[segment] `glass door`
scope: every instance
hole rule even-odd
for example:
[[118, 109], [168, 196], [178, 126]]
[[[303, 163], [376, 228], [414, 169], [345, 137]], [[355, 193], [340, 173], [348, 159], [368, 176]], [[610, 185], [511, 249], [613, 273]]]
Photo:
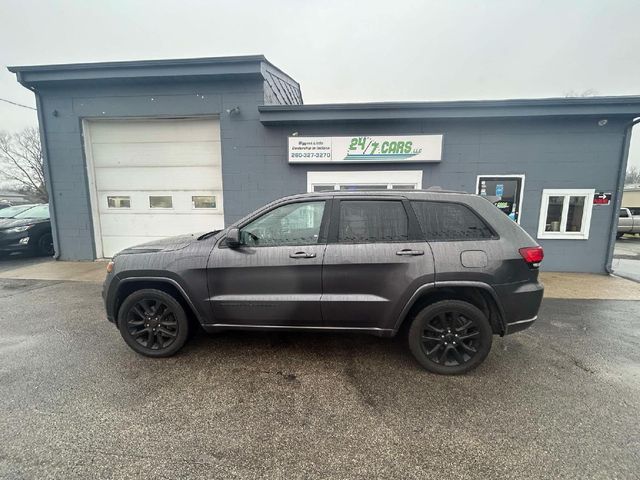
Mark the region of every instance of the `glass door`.
[[520, 216], [521, 218], [524, 175], [507, 175], [503, 176], [478, 176], [477, 191], [476, 193], [483, 196], [491, 197], [492, 202], [501, 210], [513, 220], [520, 224]]

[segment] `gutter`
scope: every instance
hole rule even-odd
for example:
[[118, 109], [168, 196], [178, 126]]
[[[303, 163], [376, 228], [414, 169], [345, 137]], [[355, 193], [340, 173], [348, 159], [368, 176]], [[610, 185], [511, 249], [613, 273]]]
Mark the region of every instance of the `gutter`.
[[50, 164], [49, 159], [48, 145], [44, 134], [45, 130], [45, 122], [40, 93], [33, 89], [36, 99], [36, 104], [39, 127], [40, 139], [43, 157], [45, 180], [49, 197], [49, 208], [53, 241], [54, 249], [54, 259], [58, 260], [60, 256], [57, 225], [56, 218], [57, 217], [56, 213]]
[[625, 129], [623, 140], [623, 145], [619, 165], [617, 193], [614, 198], [614, 207], [611, 222], [609, 245], [606, 265], [605, 269], [608, 274], [614, 274], [612, 266], [613, 260], [613, 255], [616, 238], [618, 222], [618, 214], [622, 201], [622, 194], [618, 194], [621, 185], [624, 192], [624, 181], [629, 154], [633, 126], [640, 123], [640, 118], [636, 118], [628, 123]]

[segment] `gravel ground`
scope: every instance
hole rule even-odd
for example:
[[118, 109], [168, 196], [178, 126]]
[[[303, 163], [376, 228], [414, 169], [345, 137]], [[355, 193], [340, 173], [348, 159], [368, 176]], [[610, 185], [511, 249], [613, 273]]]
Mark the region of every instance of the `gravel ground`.
[[0, 279], [0, 478], [159, 478], [404, 478], [639, 478], [640, 467], [640, 301], [545, 300], [539, 321], [530, 330], [502, 339], [496, 337], [491, 355], [479, 369], [463, 377], [440, 377], [421, 370], [400, 341], [358, 335], [229, 333], [214, 336], [198, 333], [177, 357], [152, 361], [128, 350], [115, 328], [104, 319], [99, 284]]

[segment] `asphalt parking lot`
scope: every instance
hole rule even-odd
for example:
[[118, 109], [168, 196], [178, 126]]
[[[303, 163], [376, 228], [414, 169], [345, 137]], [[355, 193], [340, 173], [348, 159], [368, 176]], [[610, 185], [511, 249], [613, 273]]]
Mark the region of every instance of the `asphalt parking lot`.
[[528, 331], [496, 341], [488, 360], [477, 370], [463, 377], [441, 377], [421, 371], [400, 341], [358, 335], [229, 333], [212, 336], [198, 334], [176, 358], [153, 360], [138, 356], [126, 347], [115, 328], [105, 321], [97, 283], [20, 280], [0, 280], [0, 478], [417, 478], [638, 478], [640, 467], [640, 302], [545, 299], [539, 322]]

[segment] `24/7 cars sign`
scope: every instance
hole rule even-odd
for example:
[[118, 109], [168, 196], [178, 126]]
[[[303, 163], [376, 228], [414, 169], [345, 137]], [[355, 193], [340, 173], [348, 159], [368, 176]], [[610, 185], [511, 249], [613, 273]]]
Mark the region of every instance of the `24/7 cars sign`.
[[391, 162], [437, 162], [441, 160], [443, 135], [409, 135], [405, 136], [353, 136], [331, 137], [289, 137], [288, 141], [289, 151], [289, 163], [331, 163], [335, 162], [346, 163]]

